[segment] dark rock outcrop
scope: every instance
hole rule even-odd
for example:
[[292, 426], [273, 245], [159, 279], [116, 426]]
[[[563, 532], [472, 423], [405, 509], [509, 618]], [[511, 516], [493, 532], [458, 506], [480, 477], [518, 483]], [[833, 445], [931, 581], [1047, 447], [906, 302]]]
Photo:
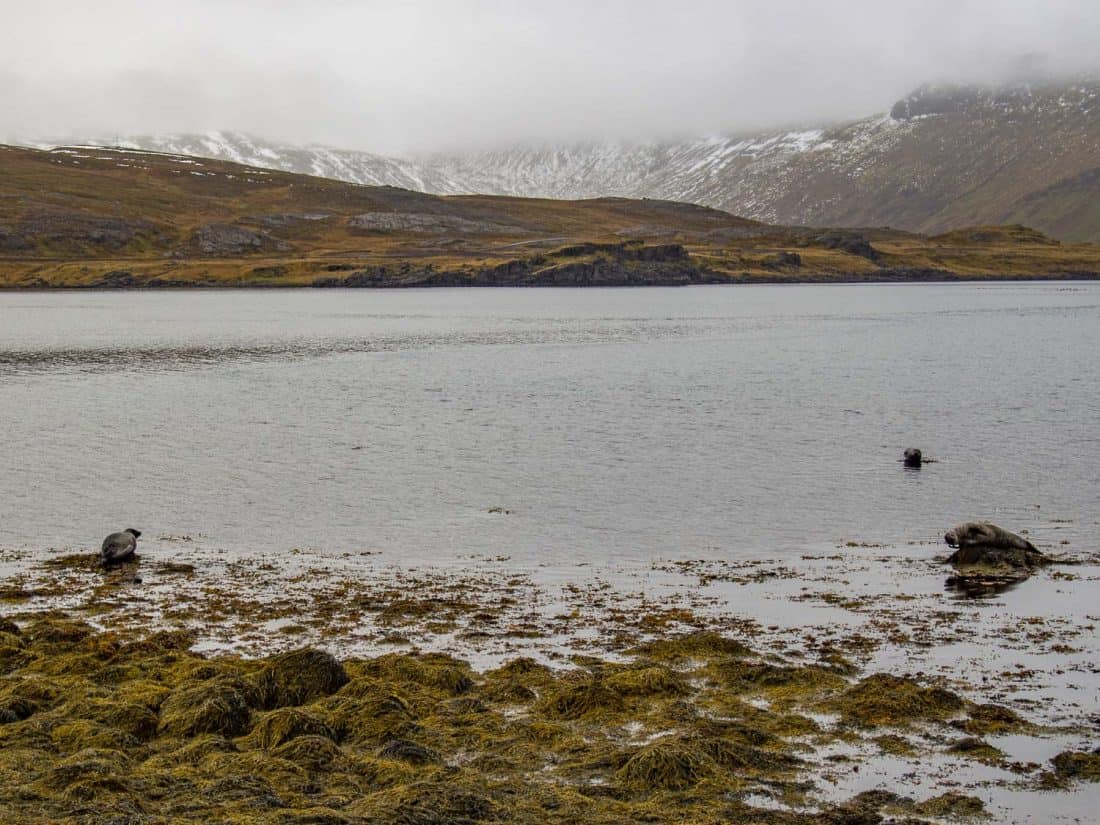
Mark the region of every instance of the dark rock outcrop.
[[783, 251], [769, 257], [763, 261], [763, 267], [770, 270], [783, 270], [793, 268], [798, 268], [802, 266], [802, 257], [797, 253]]
[[982, 97], [981, 91], [975, 87], [925, 84], [904, 98], [896, 102], [889, 113], [894, 120], [906, 121], [922, 116], [964, 112], [977, 106]]
[[141, 219], [94, 215], [76, 212], [38, 211], [25, 215], [18, 223], [0, 227], [0, 249], [7, 251], [26, 251], [40, 244], [52, 249], [76, 250], [93, 247], [108, 251], [119, 251], [143, 237], [157, 245], [163, 245], [166, 239], [155, 235], [156, 226], [151, 222]]
[[854, 255], [860, 256], [872, 261], [877, 261], [881, 258], [881, 254], [870, 243], [864, 236], [855, 232], [831, 231], [819, 235], [814, 238], [814, 242], [827, 249], [839, 250]]
[[644, 246], [633, 244], [581, 244], [559, 250], [550, 255], [519, 259], [471, 271], [437, 271], [430, 267], [374, 267], [357, 271], [343, 277], [323, 277], [312, 282], [314, 287], [356, 287], [379, 288], [446, 286], [512, 287], [517, 286], [572, 287], [585, 286], [677, 286], [708, 283], [726, 283], [729, 279], [708, 272], [693, 263], [684, 247], [678, 244]]
[[958, 549], [946, 560], [956, 567], [981, 567], [1026, 570], [1048, 563], [1049, 559], [1025, 538], [987, 522], [971, 522], [958, 525], [947, 532], [944, 537], [946, 544]]
[[218, 223], [210, 223], [199, 227], [192, 235], [192, 242], [201, 254], [223, 256], [234, 256], [251, 252], [274, 251], [286, 251], [290, 249], [289, 244], [273, 238], [265, 233], [257, 232], [230, 224]]

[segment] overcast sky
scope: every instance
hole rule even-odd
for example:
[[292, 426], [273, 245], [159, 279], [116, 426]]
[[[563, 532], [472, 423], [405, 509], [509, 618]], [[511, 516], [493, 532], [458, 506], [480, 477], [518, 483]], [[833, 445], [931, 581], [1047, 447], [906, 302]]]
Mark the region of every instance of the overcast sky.
[[445, 0], [173, 0], [56, 0], [40, 3], [0, 0], [0, 136], [68, 136], [235, 129], [273, 138], [393, 153], [501, 145], [520, 140], [659, 137], [716, 133], [860, 116], [888, 109], [894, 99], [926, 80], [997, 80], [1030, 54], [1051, 73], [1100, 70], [1100, 0], [638, 0]]

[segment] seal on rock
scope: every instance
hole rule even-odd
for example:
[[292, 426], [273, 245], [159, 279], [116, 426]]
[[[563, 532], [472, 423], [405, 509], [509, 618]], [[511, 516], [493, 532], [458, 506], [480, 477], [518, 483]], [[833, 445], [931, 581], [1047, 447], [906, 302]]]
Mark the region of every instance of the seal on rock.
[[1030, 568], [1044, 564], [1048, 561], [1047, 557], [1025, 538], [987, 522], [968, 522], [956, 526], [945, 533], [944, 540], [950, 546], [958, 549], [946, 561], [957, 566], [983, 565], [1004, 566], [1015, 568]]
[[136, 540], [141, 535], [140, 531], [130, 528], [123, 531], [110, 534], [104, 539], [101, 549], [101, 562], [105, 565], [116, 564], [128, 560], [134, 555], [136, 548]]

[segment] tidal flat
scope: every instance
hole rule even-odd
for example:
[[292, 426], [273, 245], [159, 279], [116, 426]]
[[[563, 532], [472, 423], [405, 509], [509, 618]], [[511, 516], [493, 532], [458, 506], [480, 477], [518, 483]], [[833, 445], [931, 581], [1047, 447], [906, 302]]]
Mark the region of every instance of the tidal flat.
[[938, 548], [845, 542], [783, 560], [664, 559], [628, 573], [595, 565], [543, 568], [501, 556], [468, 557], [437, 566], [405, 567], [370, 552], [334, 558], [302, 550], [254, 557], [220, 553], [186, 536], [162, 536], [134, 562], [105, 572], [88, 553], [10, 547], [0, 554], [0, 808], [7, 822], [441, 823], [446, 822], [1013, 822], [1088, 821], [1097, 796], [1100, 676], [1094, 651], [1099, 558], [1082, 552], [1016, 586], [976, 598], [950, 588]]

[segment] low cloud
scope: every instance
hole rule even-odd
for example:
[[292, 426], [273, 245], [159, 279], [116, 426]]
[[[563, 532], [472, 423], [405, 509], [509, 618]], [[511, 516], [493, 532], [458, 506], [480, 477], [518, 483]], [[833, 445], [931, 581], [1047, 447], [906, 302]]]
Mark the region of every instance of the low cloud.
[[281, 139], [395, 153], [595, 138], [647, 138], [738, 131], [770, 126], [843, 119], [887, 110], [894, 99], [924, 81], [996, 81], [1023, 74], [1099, 71], [1100, 5], [1091, 0], [1049, 0], [1043, 3], [1002, 0], [789, 2], [766, 4], [737, 0], [559, 2], [401, 2], [193, 0], [187, 4], [106, 0], [97, 3], [57, 2], [38, 8], [13, 0], [0, 0], [0, 136], [74, 136], [235, 129]]

